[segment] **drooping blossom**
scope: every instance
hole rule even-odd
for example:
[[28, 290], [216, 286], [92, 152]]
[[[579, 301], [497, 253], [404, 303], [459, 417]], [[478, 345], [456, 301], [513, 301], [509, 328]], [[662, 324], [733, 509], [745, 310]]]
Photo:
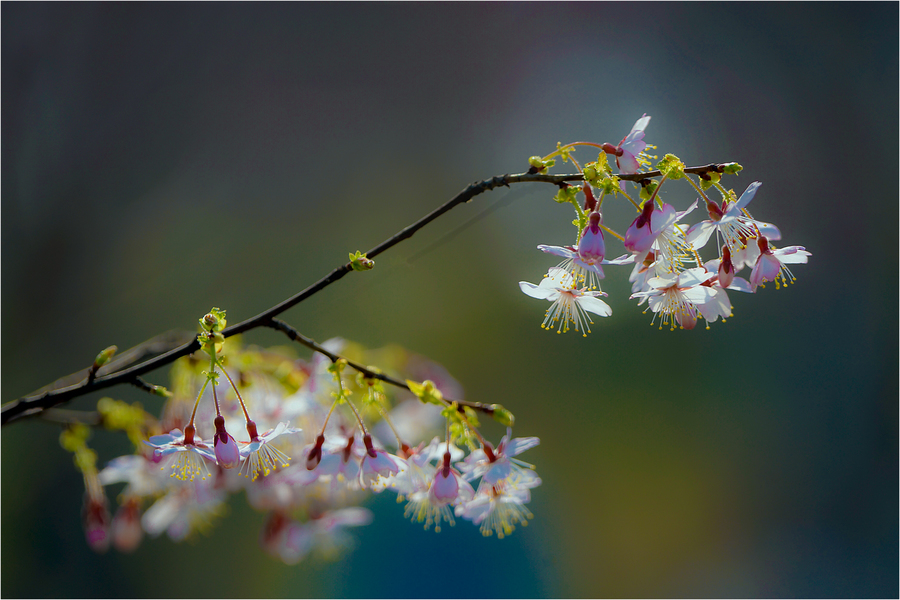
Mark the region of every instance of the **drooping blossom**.
[[636, 264], [642, 264], [650, 253], [654, 252], [655, 274], [673, 273], [683, 270], [688, 263], [696, 263], [695, 255], [691, 246], [686, 240], [684, 229], [678, 222], [697, 207], [696, 200], [686, 211], [676, 211], [670, 204], [664, 204], [658, 210], [652, 202], [646, 201], [641, 212], [626, 231], [624, 244], [627, 250], [634, 253]]
[[214, 422], [216, 430], [214, 437], [214, 450], [217, 464], [224, 469], [230, 469], [239, 465], [242, 457], [236, 441], [232, 435], [228, 433], [225, 427], [225, 419], [221, 416], [217, 416]]
[[515, 530], [516, 525], [527, 526], [527, 520], [533, 518], [532, 513], [525, 506], [530, 500], [530, 489], [523, 487], [514, 487], [502, 484], [490, 485], [482, 483], [472, 501], [458, 506], [456, 510], [456, 515], [471, 521], [480, 527], [482, 535], [489, 536], [495, 533], [500, 540]]
[[751, 289], [755, 292], [757, 287], [767, 282], [775, 281], [776, 288], [788, 285], [789, 281], [794, 282], [795, 278], [786, 264], [804, 264], [808, 262], [808, 257], [812, 255], [801, 246], [792, 246], [771, 250], [766, 237], [762, 235], [758, 240], [758, 246], [760, 253], [759, 257], [751, 273], [750, 280]]
[[[538, 437], [512, 438], [512, 430], [508, 427], [506, 435], [502, 437], [496, 449], [491, 448], [490, 444], [486, 443], [483, 447], [471, 452], [464, 462], [457, 465], [467, 481], [481, 477], [483, 482], [492, 485], [502, 481], [516, 486], [528, 475], [533, 475], [533, 465], [512, 458], [538, 445], [540, 441]], [[528, 484], [527, 487], [535, 487]]]
[[761, 182], [752, 182], [736, 202], [722, 201], [721, 207], [712, 202], [707, 202], [707, 210], [710, 218], [694, 225], [687, 230], [686, 237], [687, 241], [696, 249], [701, 249], [707, 242], [715, 231], [721, 240], [729, 250], [733, 257], [747, 246], [747, 240], [763, 235], [772, 240], [781, 240], [781, 234], [777, 227], [772, 224], [752, 219], [746, 209], [761, 185]]
[[150, 437], [145, 443], [154, 448], [154, 457], [165, 457], [175, 454], [175, 458], [171, 461], [170, 466], [172, 472], [170, 476], [178, 479], [194, 481], [195, 475], [205, 479], [211, 474], [205, 460], [216, 462], [216, 456], [213, 450], [196, 435], [193, 426], [188, 425], [183, 433], [177, 429], [173, 430], [169, 433]]
[[[289, 427], [287, 422], [280, 422], [277, 426], [261, 435], [251, 435], [251, 441], [240, 450], [244, 463], [241, 468], [241, 473], [255, 481], [259, 475], [267, 476], [279, 467], [286, 467], [290, 466], [290, 457], [273, 446], [272, 442], [280, 436], [299, 433], [302, 429]], [[256, 432], [256, 425], [251, 421], [247, 426], [249, 431]]]
[[380, 477], [387, 477], [399, 471], [399, 463], [403, 460], [396, 456], [389, 454], [382, 449], [375, 449], [370, 435], [364, 435], [364, 443], [366, 447], [366, 452], [360, 465], [359, 476], [360, 487], [366, 489]]
[[542, 328], [550, 330], [557, 321], [557, 333], [568, 332], [570, 322], [576, 331], [580, 331], [585, 335], [590, 332], [589, 325], [594, 322], [587, 316], [588, 312], [605, 317], [612, 314], [612, 309], [598, 297], [607, 295], [603, 292], [576, 289], [573, 275], [561, 268], [552, 268], [538, 286], [527, 282], [519, 282], [520, 288], [527, 296], [539, 299], [548, 300], [552, 303], [545, 315]]
[[557, 266], [572, 273], [576, 283], [580, 287], [585, 287], [592, 290], [599, 289], [598, 281], [605, 276], [601, 265], [608, 264], [627, 264], [633, 261], [633, 257], [625, 255], [612, 260], [605, 260], [605, 244], [603, 232], [600, 226], [602, 218], [599, 212], [592, 212], [589, 218], [589, 222], [582, 233], [577, 247], [569, 246], [561, 246], [539, 245], [538, 249], [546, 253], [562, 257], [567, 259]]
[[442, 520], [454, 527], [453, 507], [474, 499], [474, 489], [460, 474], [457, 470], [451, 467], [451, 451], [446, 451], [443, 456], [441, 464], [429, 474], [427, 486], [409, 494], [409, 500], [405, 509], [405, 516], [424, 524], [426, 531], [433, 524], [436, 532], [440, 532]]
[[685, 329], [693, 329], [696, 325], [699, 306], [709, 301], [714, 294], [712, 290], [703, 284], [715, 275], [698, 266], [676, 274], [665, 274], [649, 279], [647, 283], [649, 290], [632, 294], [632, 298], [646, 297], [650, 308], [654, 314], [654, 322], [657, 314], [660, 316], [660, 329], [669, 324], [671, 330], [675, 328], [676, 323]]

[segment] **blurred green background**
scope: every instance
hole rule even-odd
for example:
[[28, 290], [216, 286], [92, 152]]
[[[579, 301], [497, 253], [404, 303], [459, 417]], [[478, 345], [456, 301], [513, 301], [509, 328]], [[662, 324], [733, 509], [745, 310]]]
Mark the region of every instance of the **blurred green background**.
[[[653, 115], [646, 140], [692, 164], [734, 160], [746, 166], [734, 188], [761, 180], [753, 215], [781, 226], [784, 245], [803, 244], [813, 255], [790, 289], [732, 296], [735, 317], [708, 330], [659, 332], [628, 296], [627, 270], [608, 269], [604, 288], [614, 312], [587, 339], [540, 330], [545, 305], [520, 293], [518, 281], [536, 281], [555, 261], [534, 246], [571, 243], [570, 213], [550, 200], [554, 189], [541, 185], [494, 192], [456, 210], [380, 258], [374, 273], [349, 276], [286, 314], [285, 319], [320, 342], [337, 335], [374, 347], [393, 342], [440, 362], [464, 385], [468, 399], [504, 403], [517, 417], [516, 434], [542, 438], [527, 455], [545, 482], [533, 495], [534, 521], [505, 540], [485, 539], [467, 523], [435, 534], [407, 521], [391, 497], [374, 498], [375, 523], [358, 531], [358, 547], [338, 563], [307, 562], [289, 568], [264, 555], [257, 541], [263, 518], [235, 495], [227, 521], [191, 544], [148, 539], [134, 555], [92, 554], [79, 524], [83, 485], [52, 424], [22, 421], [2, 429], [2, 595], [10, 597], [329, 596], [402, 597], [580, 596], [897, 597], [898, 589], [897, 312], [898, 191], [898, 5], [858, 3], [792, 4], [60, 4], [2, 3], [2, 400], [9, 401], [86, 365], [110, 343], [125, 349], [169, 328], [193, 329], [197, 318], [214, 305], [226, 308], [233, 323], [253, 315], [315, 281], [358, 249], [367, 250], [478, 179], [526, 169], [528, 156], [549, 153], [558, 141], [618, 142], [642, 113]], [[93, 442], [105, 461], [129, 450], [123, 436], [98, 433]], [[687, 185], [668, 185], [666, 198], [683, 208], [694, 198]], [[117, 387], [112, 395], [158, 409], [152, 397]], [[624, 232], [630, 213], [612, 208], [605, 221]], [[283, 343], [273, 332], [252, 332], [247, 342]], [[72, 402], [74, 408], [91, 409], [97, 395]], [[165, 385], [168, 372], [160, 370], [149, 378]]]

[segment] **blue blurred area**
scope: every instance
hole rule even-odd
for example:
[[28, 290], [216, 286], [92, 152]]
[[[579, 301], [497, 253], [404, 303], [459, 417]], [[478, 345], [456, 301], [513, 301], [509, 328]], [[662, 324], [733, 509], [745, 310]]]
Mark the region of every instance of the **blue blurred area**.
[[[210, 306], [222, 306], [236, 320], [251, 316], [315, 281], [357, 249], [371, 248], [477, 179], [527, 169], [527, 158], [574, 140], [617, 143], [642, 113], [653, 115], [646, 140], [692, 164], [734, 160], [745, 166], [735, 187], [762, 180], [752, 211], [782, 228], [784, 245], [802, 244], [814, 255], [790, 288], [734, 298], [734, 318], [707, 331], [660, 331], [629, 300], [626, 272], [609, 269], [604, 288], [614, 312], [587, 337], [550, 335], [538, 328], [545, 307], [518, 292], [517, 281], [537, 281], [553, 261], [534, 246], [571, 243], [570, 213], [553, 202], [550, 186], [494, 192], [452, 212], [379, 259], [375, 272], [347, 278], [284, 315], [287, 320], [318, 341], [337, 335], [375, 347], [394, 342], [442, 363], [465, 387], [468, 399], [503, 403], [517, 414], [517, 435], [540, 436], [542, 444], [522, 457], [536, 464], [544, 483], [533, 495], [534, 521], [505, 540], [485, 539], [466, 523], [434, 535], [403, 519], [403, 509], [386, 496], [373, 499], [374, 523], [357, 531], [358, 547], [340, 562], [283, 566], [266, 557], [256, 542], [264, 519], [239, 496], [212, 535], [184, 544], [148, 539], [134, 555], [94, 555], [86, 546], [79, 519], [83, 486], [51, 423], [19, 422], [2, 430], [2, 595], [10, 597], [216, 596], [515, 597], [560, 596], [897, 597], [898, 592], [897, 312], [898, 182], [898, 5], [863, 2], [818, 4], [62, 4], [2, 3], [2, 400], [6, 402], [87, 365], [102, 347], [131, 347], [168, 328], [190, 329]], [[100, 432], [92, 442], [103, 460], [130, 451], [124, 439]], [[153, 398], [116, 387], [113, 396], [155, 407]], [[683, 209], [694, 193], [673, 184], [666, 191]], [[252, 332], [247, 342], [284, 343], [271, 332]], [[91, 408], [96, 396], [73, 401], [73, 408]], [[150, 379], [165, 385], [165, 369]]]

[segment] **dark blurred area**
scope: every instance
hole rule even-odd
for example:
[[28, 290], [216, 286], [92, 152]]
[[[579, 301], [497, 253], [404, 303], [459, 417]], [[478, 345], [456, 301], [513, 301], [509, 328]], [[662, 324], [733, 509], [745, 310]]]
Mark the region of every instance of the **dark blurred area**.
[[[493, 192], [457, 209], [380, 258], [373, 273], [353, 274], [285, 314], [286, 320], [319, 342], [338, 335], [374, 347], [394, 342], [439, 362], [464, 385], [468, 399], [501, 403], [516, 413], [516, 435], [541, 437], [541, 445], [523, 457], [536, 465], [544, 484], [533, 493], [534, 522], [505, 539], [484, 538], [466, 522], [436, 534], [403, 519], [403, 507], [384, 497], [373, 498], [374, 524], [358, 530], [358, 547], [336, 563], [278, 564], [259, 550], [262, 517], [237, 496], [219, 527], [188, 544], [148, 539], [135, 554], [92, 554], [79, 522], [83, 484], [53, 424], [29, 419], [2, 429], [2, 595], [6, 597], [495, 597], [894, 597], [898, 596], [898, 328], [896, 284], [898, 237], [898, 7], [897, 3], [640, 4], [268, 4], [2, 3], [2, 401], [7, 402], [88, 365], [109, 344], [128, 348], [170, 328], [190, 330], [211, 306], [226, 308], [233, 323], [253, 315], [316, 281], [355, 251], [373, 247], [478, 179], [526, 170], [528, 156], [552, 152], [557, 141], [617, 142], [644, 112], [652, 116], [646, 140], [694, 165], [734, 160], [745, 166], [733, 187], [763, 181], [752, 214], [781, 227], [784, 245], [803, 244], [813, 257], [794, 269], [797, 285], [732, 297], [735, 318], [693, 331], [658, 331], [629, 297], [628, 270], [606, 269], [611, 318], [597, 321], [590, 336], [548, 334], [539, 328], [545, 306], [519, 292], [518, 281], [537, 281], [555, 261], [534, 246], [571, 243], [570, 211], [552, 202], [553, 187], [536, 185]], [[97, 431], [92, 441], [103, 462], [130, 451], [124, 436]], [[108, 394], [158, 410], [157, 401], [133, 388], [113, 388]], [[693, 198], [688, 185], [672, 183], [666, 193], [682, 210]], [[283, 344], [273, 332], [250, 332], [250, 344]], [[97, 394], [71, 402], [71, 408], [91, 410]], [[147, 378], [165, 386], [166, 368]]]

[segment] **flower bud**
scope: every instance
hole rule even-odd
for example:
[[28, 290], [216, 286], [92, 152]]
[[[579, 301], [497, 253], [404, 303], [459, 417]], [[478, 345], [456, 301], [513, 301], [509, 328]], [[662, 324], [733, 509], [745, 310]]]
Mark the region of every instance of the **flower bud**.
[[514, 426], [514, 416], [511, 412], [500, 405], [494, 404], [493, 409], [492, 416], [494, 420], [508, 427]]
[[718, 270], [718, 280], [721, 287], [726, 288], [732, 284], [735, 276], [735, 270], [731, 258], [731, 254], [726, 244], [723, 248], [722, 257]]
[[445, 451], [443, 465], [439, 467], [432, 484], [431, 491], [435, 500], [441, 503], [450, 503], [456, 499], [459, 494], [459, 483], [455, 474], [450, 467], [450, 453]]
[[307, 455], [306, 465], [308, 470], [312, 471], [317, 467], [322, 458], [322, 449], [325, 439], [324, 435], [319, 435], [314, 446]]
[[91, 549], [98, 553], [104, 553], [108, 550], [110, 542], [110, 523], [111, 519], [105, 495], [95, 497], [91, 493], [86, 493], [82, 513], [82, 520], [87, 542]]
[[113, 546], [120, 552], [130, 553], [138, 547], [143, 537], [143, 530], [141, 525], [140, 512], [137, 498], [129, 496], [119, 508], [113, 518], [111, 528]]
[[605, 153], [617, 156], [622, 156], [623, 151], [619, 148], [609, 143], [602, 143], [601, 148]]
[[95, 371], [101, 367], [109, 361], [113, 357], [117, 350], [117, 346], [112, 345], [99, 353], [95, 359], [93, 366], [93, 370]]
[[214, 436], [214, 442], [215, 454], [217, 462], [220, 466], [226, 469], [234, 468], [239, 465], [241, 459], [239, 449], [235, 440], [225, 429], [224, 425], [225, 421], [223, 417], [219, 416], [215, 420], [216, 432]]

